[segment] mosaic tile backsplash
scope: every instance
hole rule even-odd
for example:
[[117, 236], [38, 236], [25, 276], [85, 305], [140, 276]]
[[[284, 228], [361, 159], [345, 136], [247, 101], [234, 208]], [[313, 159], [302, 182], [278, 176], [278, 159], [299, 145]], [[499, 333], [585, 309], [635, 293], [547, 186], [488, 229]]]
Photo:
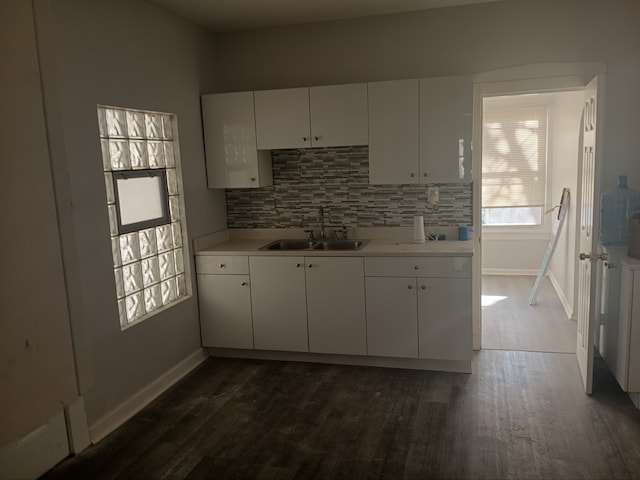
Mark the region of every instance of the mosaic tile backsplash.
[[318, 210], [321, 205], [325, 210], [325, 224], [333, 226], [368, 227], [413, 226], [413, 215], [424, 215], [426, 226], [443, 226], [472, 225], [472, 186], [468, 184], [438, 184], [440, 191], [439, 203], [433, 207], [427, 204], [427, 185], [369, 185], [368, 180], [369, 175], [368, 146], [318, 149], [300, 149], [272, 151], [273, 186], [254, 189], [227, 189], [226, 196], [229, 228], [317, 228], [320, 224]]

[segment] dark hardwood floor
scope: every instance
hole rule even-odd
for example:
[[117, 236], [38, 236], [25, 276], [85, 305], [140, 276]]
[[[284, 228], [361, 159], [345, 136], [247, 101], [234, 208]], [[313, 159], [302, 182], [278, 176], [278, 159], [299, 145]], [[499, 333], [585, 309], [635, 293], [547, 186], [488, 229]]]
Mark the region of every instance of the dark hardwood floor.
[[640, 414], [599, 361], [596, 365], [594, 395], [584, 395], [574, 354], [484, 350], [476, 355], [473, 374], [463, 374], [297, 363], [226, 359], [211, 359], [98, 444], [57, 466], [42, 478], [49, 480], [70, 478], [214, 479], [243, 478], [269, 479], [448, 478], [486, 478], [603, 479], [640, 478]]

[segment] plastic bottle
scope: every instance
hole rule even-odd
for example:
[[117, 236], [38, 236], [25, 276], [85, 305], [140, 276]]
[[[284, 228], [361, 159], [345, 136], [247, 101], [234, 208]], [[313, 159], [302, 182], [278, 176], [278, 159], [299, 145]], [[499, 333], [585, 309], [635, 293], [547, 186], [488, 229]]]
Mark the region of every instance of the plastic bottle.
[[622, 175], [618, 177], [618, 184], [617, 188], [603, 192], [600, 199], [600, 224], [599, 239], [601, 244], [606, 245], [611, 245], [626, 246], [627, 244], [629, 221], [632, 216], [640, 205], [640, 193], [630, 189], [627, 186], [627, 175]]

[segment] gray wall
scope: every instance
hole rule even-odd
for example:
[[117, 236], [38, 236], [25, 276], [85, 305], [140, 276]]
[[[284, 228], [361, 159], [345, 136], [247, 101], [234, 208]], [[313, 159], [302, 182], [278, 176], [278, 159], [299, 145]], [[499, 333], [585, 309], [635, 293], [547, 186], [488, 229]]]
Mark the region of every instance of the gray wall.
[[214, 53], [212, 37], [209, 33], [160, 9], [139, 1], [35, 0], [48, 121], [52, 138], [51, 152], [61, 213], [61, 228], [70, 288], [71, 321], [75, 331], [85, 331], [85, 336], [75, 336], [76, 344], [82, 354], [80, 380], [90, 425], [201, 347], [197, 300], [195, 296], [124, 331], [120, 330], [117, 308], [96, 112], [97, 104], [177, 113], [187, 226], [190, 239], [226, 227], [224, 194], [206, 188], [199, 97], [201, 91], [215, 88], [215, 70], [211, 60]]
[[76, 392], [63, 266], [60, 254], [60, 242], [49, 159], [31, 3], [23, 0], [3, 0], [0, 4], [0, 61], [3, 73], [0, 77], [0, 144], [2, 148], [2, 186], [0, 194], [3, 216], [0, 240], [3, 262], [0, 296], [0, 447], [11, 439], [43, 425], [47, 418], [60, 410], [60, 405], [73, 400]]
[[517, 65], [551, 62], [605, 62], [608, 68], [606, 108], [605, 187], [614, 186], [617, 174], [628, 173], [631, 186], [640, 187], [640, 167], [635, 140], [640, 128], [640, 96], [636, 93], [640, 80], [639, 29], [640, 3], [636, 0], [511, 0], [507, 2], [497, 2], [351, 20], [220, 34], [216, 36], [218, 66], [222, 91], [247, 90], [447, 75], [479, 73]]

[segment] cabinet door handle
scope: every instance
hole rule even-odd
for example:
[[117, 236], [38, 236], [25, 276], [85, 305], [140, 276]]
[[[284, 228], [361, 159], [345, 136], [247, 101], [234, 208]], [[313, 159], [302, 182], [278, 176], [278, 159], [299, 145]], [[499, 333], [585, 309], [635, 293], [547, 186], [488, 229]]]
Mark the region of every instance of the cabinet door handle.
[[410, 177], [412, 178], [416, 176], [415, 175], [414, 173], [410, 173]]
[[317, 141], [321, 138], [318, 136], [314, 136], [314, 140]]
[[300, 263], [296, 263], [296, 268], [300, 268], [301, 266], [301, 264]]
[[408, 289], [411, 290], [413, 289], [413, 286], [412, 285], [408, 285]]
[[308, 141], [308, 137], [304, 136], [301, 138], [303, 138], [303, 142], [307, 142]]
[[426, 286], [424, 285], [422, 285], [421, 288], [422, 290], [426, 290]]
[[251, 177], [250, 180], [251, 182], [255, 182], [256, 181], [255, 177]]
[[417, 270], [419, 269], [419, 266], [418, 265], [414, 265], [414, 269]]
[[242, 283], [241, 281], [241, 286], [245, 286], [249, 283], [243, 281]]
[[307, 264], [308, 268], [312, 268], [313, 266], [313, 264], [308, 264], [308, 266]]
[[428, 174], [427, 172], [424, 172], [423, 175], [425, 178], [429, 175]]
[[221, 264], [220, 263], [219, 268], [224, 268], [225, 266], [225, 264]]

